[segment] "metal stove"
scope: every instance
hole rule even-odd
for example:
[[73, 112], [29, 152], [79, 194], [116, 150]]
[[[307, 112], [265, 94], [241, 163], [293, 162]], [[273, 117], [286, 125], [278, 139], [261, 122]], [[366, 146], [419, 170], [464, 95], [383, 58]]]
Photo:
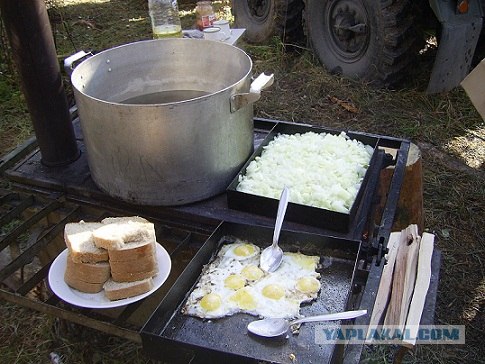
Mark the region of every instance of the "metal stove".
[[[9, 154], [0, 165], [0, 170], [12, 184], [12, 189], [0, 191], [0, 283], [0, 298], [17, 304], [142, 344], [145, 351], [155, 358], [162, 359], [169, 355], [173, 346], [179, 349], [178, 361], [186, 363], [223, 361], [254, 362], [290, 362], [288, 358], [260, 355], [249, 346], [237, 351], [224, 350], [184, 340], [176, 335], [184, 335], [183, 324], [175, 335], [167, 335], [168, 325], [174, 325], [172, 318], [177, 316], [177, 309], [199, 273], [192, 269], [201, 267], [213, 251], [209, 248], [212, 236], [220, 227], [249, 225], [248, 230], [258, 228], [270, 231], [275, 219], [228, 208], [226, 193], [204, 201], [183, 206], [171, 207], [136, 206], [111, 198], [99, 190], [90, 178], [79, 120], [74, 121], [74, 130], [81, 157], [74, 162], [64, 166], [48, 167], [41, 163], [40, 151], [32, 146], [24, 146]], [[153, 294], [142, 300], [123, 307], [111, 309], [86, 309], [67, 304], [51, 293], [47, 280], [49, 268], [56, 256], [65, 249], [63, 230], [65, 223], [82, 219], [94, 221], [107, 216], [125, 216], [137, 214], [154, 222], [158, 240], [168, 251], [172, 260], [172, 270], [166, 283]], [[370, 315], [355, 319], [354, 324], [363, 325], [368, 324], [384, 263], [383, 259], [396, 210], [410, 143], [401, 139], [378, 136], [378, 146], [397, 150], [395, 159], [381, 151], [378, 156], [379, 166], [394, 165], [394, 174], [381, 212], [378, 207], [379, 169], [370, 176], [365, 193], [348, 231], [340, 232], [288, 221], [282, 226], [286, 234], [311, 234], [325, 239], [358, 242], [355, 264], [344, 305], [348, 309], [367, 309]], [[319, 357], [319, 362], [359, 362], [363, 345], [350, 345], [346, 347], [334, 346]], [[274, 120], [254, 119], [254, 141], [256, 149], [276, 124], [294, 124]], [[432, 322], [439, 269], [439, 255], [435, 255], [433, 282], [432, 282], [423, 319]], [[234, 333], [228, 339], [238, 340]], [[307, 341], [308, 347], [314, 345], [314, 341]]]

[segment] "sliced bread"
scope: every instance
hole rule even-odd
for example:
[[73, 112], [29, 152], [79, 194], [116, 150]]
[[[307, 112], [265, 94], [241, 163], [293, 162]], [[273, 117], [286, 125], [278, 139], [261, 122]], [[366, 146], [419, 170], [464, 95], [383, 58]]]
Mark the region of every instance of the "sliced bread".
[[132, 218], [128, 217], [126, 218], [112, 218], [106, 219], [108, 222], [104, 224], [93, 232], [93, 238], [97, 247], [111, 250], [118, 249], [122, 249], [125, 243], [140, 241], [144, 241], [155, 242], [156, 240], [154, 225], [149, 222], [141, 222], [139, 217]]
[[67, 258], [65, 276], [71, 277], [77, 280], [80, 280], [89, 283], [103, 283], [107, 281], [110, 277], [110, 273], [111, 271], [109, 262], [87, 263], [79, 263], [73, 261], [70, 254], [68, 254]]
[[116, 261], [110, 260], [110, 266], [112, 274], [134, 273], [149, 272], [157, 270], [158, 268], [157, 260], [155, 255], [146, 255], [135, 260], [125, 261]]
[[84, 221], [66, 224], [64, 233], [66, 244], [69, 250], [64, 278], [69, 286], [82, 292], [95, 293], [105, 290], [106, 296], [111, 300], [115, 300], [135, 296], [148, 291], [153, 287], [152, 277], [158, 273], [158, 265], [156, 255], [156, 238], [154, 225], [147, 220], [138, 216], [129, 217], [111, 217], [103, 219], [100, 223], [96, 222], [90, 223]]
[[128, 272], [124, 271], [120, 272], [112, 272], [111, 277], [113, 281], [118, 282], [130, 282], [142, 280], [148, 278], [150, 278], [154, 276], [158, 273], [158, 266], [154, 269], [149, 271], [135, 272]]
[[64, 282], [71, 287], [79, 291], [87, 293], [98, 293], [103, 289], [103, 285], [110, 277], [110, 267], [108, 262], [90, 263], [80, 263], [74, 262], [68, 253], [66, 264], [66, 269], [64, 275]]
[[111, 300], [117, 300], [136, 296], [145, 293], [149, 291], [153, 288], [153, 281], [151, 277], [149, 278], [140, 280], [132, 282], [116, 282], [110, 279], [105, 283], [103, 287], [105, 291], [106, 297]]
[[142, 241], [140, 242], [132, 242], [126, 243], [119, 249], [114, 249], [108, 250], [109, 260], [112, 262], [130, 262], [144, 259], [148, 256], [152, 256], [156, 254], [155, 242], [149, 241]]
[[66, 223], [64, 231], [64, 237], [67, 248], [68, 247], [71, 258], [74, 262], [94, 263], [108, 260], [108, 250], [100, 248], [95, 245], [93, 237], [93, 231], [104, 225], [97, 222], [87, 222], [81, 221], [77, 223]]
[[97, 293], [102, 291], [104, 283], [91, 283], [76, 279], [76, 278], [69, 275], [65, 275], [64, 279], [67, 285], [74, 289], [75, 289], [81, 292], [88, 293], [92, 294]]

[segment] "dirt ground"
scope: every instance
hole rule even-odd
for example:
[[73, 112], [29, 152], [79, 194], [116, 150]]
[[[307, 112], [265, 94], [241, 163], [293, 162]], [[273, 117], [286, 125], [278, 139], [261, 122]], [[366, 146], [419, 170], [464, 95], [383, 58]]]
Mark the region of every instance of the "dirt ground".
[[[409, 139], [420, 147], [423, 161], [425, 228], [436, 236], [435, 245], [443, 253], [436, 311], [436, 324], [466, 325], [466, 345], [423, 345], [404, 357], [404, 363], [483, 363], [485, 356], [483, 337], [485, 330], [485, 267], [485, 231], [483, 221], [485, 206], [485, 124], [462, 89], [458, 87], [450, 92], [436, 95], [428, 95], [424, 92], [436, 50], [432, 47], [420, 56], [403, 84], [392, 90], [373, 89], [367, 85], [329, 74], [306, 47], [288, 47], [276, 39], [265, 45], [238, 44], [250, 55], [254, 63], [254, 73], [275, 73], [275, 82], [255, 105], [255, 115], [264, 118], [300, 122], [345, 130], [353, 130]], [[95, 333], [88, 329], [79, 328], [60, 334], [59, 321], [0, 301], [0, 320], [3, 324], [0, 333], [0, 356], [13, 363], [49, 362], [49, 353], [57, 353], [66, 363], [149, 362], [136, 345]], [[140, 0], [83, 1], [79, 0], [51, 0], [49, 13], [60, 59], [78, 49], [102, 50], [119, 44], [151, 38], [146, 3]], [[9, 151], [30, 133], [28, 115], [20, 93], [11, 91], [8, 105], [2, 100], [1, 111], [4, 116], [0, 124], [1, 156]], [[364, 363], [391, 363], [395, 348], [380, 346], [368, 348]], [[194, 1], [179, 1], [185, 29], [194, 24]], [[213, 1], [220, 16], [231, 17], [228, 1]], [[484, 58], [484, 51], [479, 51], [473, 64]], [[4, 68], [1, 77], [12, 77]], [[19, 120], [24, 120], [24, 126], [17, 126]], [[12, 136], [22, 136], [10, 143]]]

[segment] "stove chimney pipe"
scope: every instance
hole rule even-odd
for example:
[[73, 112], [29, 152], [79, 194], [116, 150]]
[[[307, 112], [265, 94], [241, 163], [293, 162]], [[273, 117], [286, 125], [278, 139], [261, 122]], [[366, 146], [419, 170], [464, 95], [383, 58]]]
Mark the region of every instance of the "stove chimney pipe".
[[0, 0], [0, 9], [2, 17], [13, 53], [13, 57], [20, 75], [22, 92], [24, 93], [33, 124], [43, 163], [48, 166], [60, 166], [68, 164], [77, 159], [79, 154], [66, 96], [65, 94], [51, 28], [44, 0]]

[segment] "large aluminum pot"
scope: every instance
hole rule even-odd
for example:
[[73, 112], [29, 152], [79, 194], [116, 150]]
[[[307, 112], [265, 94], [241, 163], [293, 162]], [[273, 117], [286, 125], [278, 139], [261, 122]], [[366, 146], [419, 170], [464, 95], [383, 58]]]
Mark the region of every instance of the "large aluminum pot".
[[71, 78], [79, 113], [92, 178], [99, 188], [111, 196], [133, 203], [145, 205], [179, 205], [204, 199], [222, 193], [253, 151], [253, 102], [257, 100], [261, 89], [272, 83], [272, 76], [251, 82], [252, 62], [248, 55], [237, 47], [214, 41], [191, 39], [163, 39], [131, 43], [101, 52], [79, 64], [72, 73]]

